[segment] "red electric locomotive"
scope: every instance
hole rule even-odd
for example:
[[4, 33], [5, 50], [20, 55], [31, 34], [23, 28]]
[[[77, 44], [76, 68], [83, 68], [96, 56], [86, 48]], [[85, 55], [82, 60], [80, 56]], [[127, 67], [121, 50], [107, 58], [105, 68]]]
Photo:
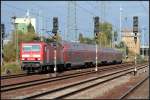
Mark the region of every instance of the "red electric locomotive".
[[[20, 56], [21, 66], [23, 70], [28, 72], [35, 71], [44, 71], [53, 70], [55, 61], [54, 60], [55, 58], [54, 51], [56, 48], [56, 56], [57, 70], [63, 70], [66, 68], [71, 68], [72, 66], [79, 65], [85, 65], [90, 66], [95, 64], [95, 59], [96, 55], [95, 50], [95, 46], [93, 45], [83, 44], [74, 42], [70, 42], [62, 41], [62, 43], [58, 43], [50, 42], [52, 43], [39, 42], [21, 43], [20, 48]], [[111, 48], [98, 48], [97, 57], [98, 55], [98, 63], [121, 63], [122, 61], [122, 52], [119, 51]]]

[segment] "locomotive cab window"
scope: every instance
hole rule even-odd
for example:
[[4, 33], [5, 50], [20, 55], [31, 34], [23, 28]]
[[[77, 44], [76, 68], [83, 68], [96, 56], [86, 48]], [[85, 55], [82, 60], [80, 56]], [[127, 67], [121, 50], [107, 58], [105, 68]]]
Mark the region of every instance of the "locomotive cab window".
[[40, 46], [38, 45], [32, 45], [32, 51], [40, 51]]
[[40, 51], [40, 45], [25, 45], [24, 44], [23, 49], [24, 52], [35, 51]]
[[26, 45], [24, 46], [23, 47], [23, 51], [31, 51], [32, 46]]

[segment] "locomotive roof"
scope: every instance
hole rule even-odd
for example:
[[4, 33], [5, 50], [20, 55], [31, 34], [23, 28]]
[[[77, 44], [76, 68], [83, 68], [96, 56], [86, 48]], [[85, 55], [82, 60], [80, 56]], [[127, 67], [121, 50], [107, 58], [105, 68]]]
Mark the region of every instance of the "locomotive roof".
[[[87, 48], [85, 49], [91, 50], [95, 49], [95, 45], [91, 44], [87, 44], [76, 42], [72, 42], [63, 40], [63, 42], [62, 40], [60, 44], [65, 45], [76, 46], [80, 49], [85, 48], [83, 49]], [[103, 48], [99, 47], [97, 48], [105, 51], [116, 52], [122, 52], [114, 48]], [[31, 42], [21, 42], [24, 43], [46, 43], [42, 41], [43, 42], [39, 41], [35, 41]], [[53, 43], [55, 42], [50, 42], [50, 44]]]
[[[76, 42], [74, 42], [62, 41], [62, 44], [74, 45], [78, 45], [86, 47], [88, 49], [95, 49], [95, 45], [91, 44], [87, 44]], [[114, 48], [103, 48], [99, 47], [97, 48], [105, 51], [116, 52], [120, 52], [120, 53], [122, 52]]]
[[20, 42], [23, 43], [46, 43], [42, 41], [33, 41], [31, 42]]

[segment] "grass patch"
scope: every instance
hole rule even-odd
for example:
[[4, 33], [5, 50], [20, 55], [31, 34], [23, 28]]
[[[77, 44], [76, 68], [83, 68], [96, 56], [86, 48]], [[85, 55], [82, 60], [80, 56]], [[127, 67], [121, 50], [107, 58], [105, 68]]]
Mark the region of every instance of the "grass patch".
[[[137, 55], [137, 59], [136, 60], [137, 60], [137, 64], [142, 64], [148, 62], [147, 60], [140, 55]], [[136, 62], [133, 60], [135, 60], [135, 56], [128, 56], [128, 58], [126, 60], [124, 57], [123, 62]]]
[[7, 68], [11, 73], [12, 74], [17, 74], [22, 73], [21, 67], [20, 64], [19, 64], [15, 62], [10, 62], [8, 63], [4, 63], [4, 64], [1, 68], [1, 75], [7, 74], [6, 73]]

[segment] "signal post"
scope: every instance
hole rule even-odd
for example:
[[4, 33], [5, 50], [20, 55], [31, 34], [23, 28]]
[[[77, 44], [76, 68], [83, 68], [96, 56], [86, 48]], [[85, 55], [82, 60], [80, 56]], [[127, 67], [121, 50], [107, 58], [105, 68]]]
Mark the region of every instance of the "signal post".
[[133, 31], [134, 35], [135, 49], [135, 56], [134, 60], [135, 64], [134, 71], [134, 75], [136, 75], [137, 71], [136, 64], [137, 66], [137, 52], [136, 48], [137, 38], [138, 34], [137, 36], [138, 32], [138, 16], [133, 16]]
[[52, 33], [54, 34], [53, 37], [54, 41], [53, 45], [54, 49], [54, 68], [55, 76], [57, 76], [57, 39], [58, 25], [58, 17], [53, 17], [53, 26]]
[[99, 17], [97, 16], [95, 17], [94, 18], [94, 31], [95, 41], [95, 45], [96, 57], [95, 56], [96, 63], [95, 70], [97, 73], [98, 69], [98, 65], [97, 67], [98, 63], [97, 59], [98, 61], [97, 52], [98, 47], [97, 46], [98, 42], [98, 38], [99, 28]]

